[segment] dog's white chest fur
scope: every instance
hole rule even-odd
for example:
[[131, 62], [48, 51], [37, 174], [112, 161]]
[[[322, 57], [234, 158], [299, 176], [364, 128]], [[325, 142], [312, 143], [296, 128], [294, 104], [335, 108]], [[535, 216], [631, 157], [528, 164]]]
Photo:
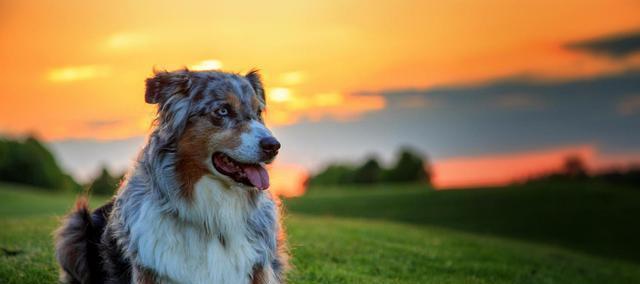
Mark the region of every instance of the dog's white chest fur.
[[185, 222], [176, 217], [162, 214], [156, 204], [149, 202], [142, 202], [140, 215], [131, 227], [131, 240], [138, 248], [138, 257], [142, 265], [153, 269], [161, 277], [160, 281], [168, 283], [248, 283], [254, 266], [259, 256], [257, 250], [251, 244], [251, 237], [247, 222], [248, 215], [252, 207], [249, 202], [249, 197], [245, 189], [233, 188], [223, 188], [217, 180], [205, 176], [196, 184], [191, 208], [182, 212], [189, 212], [190, 216], [181, 216], [192, 222]]

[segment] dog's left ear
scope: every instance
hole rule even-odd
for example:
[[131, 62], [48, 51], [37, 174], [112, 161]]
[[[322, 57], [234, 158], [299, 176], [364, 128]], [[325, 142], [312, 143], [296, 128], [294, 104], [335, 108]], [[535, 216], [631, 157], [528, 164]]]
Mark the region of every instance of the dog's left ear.
[[188, 70], [181, 70], [179, 71], [170, 72], [164, 71], [154, 71], [154, 76], [145, 80], [146, 81], [145, 102], [151, 104], [156, 104], [165, 102], [170, 96], [182, 94], [186, 96], [186, 92], [189, 88], [190, 82]]
[[258, 97], [262, 99], [262, 101], [266, 103], [265, 94], [261, 77], [258, 70], [256, 69], [251, 69], [245, 76], [245, 77], [250, 83], [254, 90], [254, 91]]

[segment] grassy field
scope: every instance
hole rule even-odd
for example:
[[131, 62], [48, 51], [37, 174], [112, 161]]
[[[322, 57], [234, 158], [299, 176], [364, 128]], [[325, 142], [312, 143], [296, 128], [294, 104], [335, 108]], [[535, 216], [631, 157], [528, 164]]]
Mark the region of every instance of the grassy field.
[[303, 198], [288, 200], [287, 207], [293, 212], [314, 215], [387, 220], [423, 226], [438, 226], [476, 234], [491, 235], [560, 246], [604, 257], [624, 259], [640, 263], [640, 188], [633, 188], [594, 183], [551, 183], [492, 189], [433, 191], [420, 186], [383, 186], [366, 188], [333, 188], [311, 189]]
[[[535, 243], [526, 238], [518, 238], [516, 234], [501, 234], [502, 230], [493, 231], [499, 226], [494, 224], [491, 230], [482, 232], [464, 222], [452, 225], [433, 222], [439, 213], [445, 220], [455, 220], [445, 208], [456, 205], [454, 197], [440, 196], [440, 192], [425, 192], [415, 188], [401, 188], [375, 189], [371, 191], [330, 189], [313, 191], [306, 197], [286, 201], [290, 211], [286, 220], [295, 269], [289, 275], [290, 283], [638, 283], [640, 279], [640, 265], [636, 261], [621, 260], [617, 257], [596, 256], [554, 245]], [[73, 196], [36, 193], [33, 189], [11, 185], [0, 185], [0, 283], [55, 283], [56, 269], [52, 252], [51, 233], [60, 217], [73, 203]], [[415, 208], [402, 199], [415, 200]], [[445, 204], [435, 207], [439, 200]], [[480, 214], [479, 223], [486, 217]], [[417, 217], [412, 214], [425, 211]], [[94, 205], [103, 200], [95, 199]], [[453, 192], [454, 196], [464, 192]]]

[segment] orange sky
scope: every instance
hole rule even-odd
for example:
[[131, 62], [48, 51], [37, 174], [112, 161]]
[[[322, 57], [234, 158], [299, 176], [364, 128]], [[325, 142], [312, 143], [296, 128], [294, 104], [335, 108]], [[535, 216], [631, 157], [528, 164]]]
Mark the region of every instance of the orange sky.
[[153, 68], [212, 67], [242, 72], [258, 66], [263, 72], [269, 94], [268, 120], [272, 126], [291, 125], [307, 120], [351, 120], [387, 107], [384, 98], [377, 96], [360, 96], [357, 92], [401, 88], [425, 87], [454, 82], [468, 82], [514, 74], [529, 73], [541, 76], [580, 76], [612, 71], [640, 62], [638, 57], [624, 64], [568, 52], [559, 47], [564, 43], [637, 28], [640, 24], [640, 1], [375, 1], [354, 0], [350, 1], [202, 1], [179, 3], [168, 1], [106, 1], [27, 1], [0, 2], [0, 5], [0, 118], [0, 133], [36, 133], [49, 141], [73, 138], [117, 139], [145, 135], [148, 131], [153, 108], [143, 103], [143, 82]]

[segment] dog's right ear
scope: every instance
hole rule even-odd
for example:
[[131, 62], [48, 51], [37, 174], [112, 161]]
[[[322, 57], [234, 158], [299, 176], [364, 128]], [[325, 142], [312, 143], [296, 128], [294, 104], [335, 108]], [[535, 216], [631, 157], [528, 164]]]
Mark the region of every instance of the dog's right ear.
[[164, 71], [154, 71], [154, 76], [145, 80], [146, 81], [145, 102], [151, 104], [163, 103], [171, 96], [179, 94], [185, 94], [190, 85], [189, 72], [188, 70], [181, 70], [179, 71], [170, 72]]

